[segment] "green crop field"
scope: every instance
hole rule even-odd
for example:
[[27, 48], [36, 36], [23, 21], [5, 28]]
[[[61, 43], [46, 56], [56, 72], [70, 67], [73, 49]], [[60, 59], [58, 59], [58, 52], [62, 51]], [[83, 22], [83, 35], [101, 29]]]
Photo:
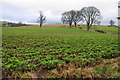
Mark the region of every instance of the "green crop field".
[[[72, 28], [56, 27], [45, 27], [41, 28], [37, 27], [3, 27], [2, 30], [3, 30], [2, 37], [3, 35], [2, 42], [3, 49], [2, 52], [2, 63], [3, 68], [2, 69], [4, 74], [3, 75], [8, 77], [9, 76], [13, 78], [16, 76], [21, 78], [21, 74], [17, 74], [21, 72], [23, 74], [27, 72], [43, 70], [47, 71], [46, 75], [49, 73], [49, 75], [48, 76], [44, 76], [45, 74], [41, 76], [39, 74], [39, 77], [46, 77], [44, 78], [50, 77], [54, 78], [58, 77], [67, 77], [64, 75], [68, 74], [63, 71], [68, 70], [69, 70], [69, 68], [72, 64], [74, 66], [76, 70], [80, 68], [91, 67], [93, 67], [102, 63], [102, 60], [106, 60], [118, 57], [120, 54], [118, 44], [118, 35], [114, 35], [98, 33], [94, 32], [77, 29]], [[116, 75], [112, 75], [112, 77], [119, 77], [118, 73], [120, 72], [116, 72], [115, 71]], [[99, 68], [94, 69], [99, 72]], [[82, 76], [78, 75], [74, 77], [80, 77]], [[116, 64], [111, 65], [115, 67]], [[108, 75], [103, 77], [109, 77], [109, 75]], [[79, 74], [81, 73], [77, 73], [75, 74]]]

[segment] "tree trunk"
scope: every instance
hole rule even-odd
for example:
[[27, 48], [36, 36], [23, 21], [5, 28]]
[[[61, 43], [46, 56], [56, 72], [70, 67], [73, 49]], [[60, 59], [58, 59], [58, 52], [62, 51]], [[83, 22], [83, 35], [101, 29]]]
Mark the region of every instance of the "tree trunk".
[[76, 28], [77, 23], [75, 22], [74, 23]]
[[87, 32], [90, 28], [90, 26], [87, 26]]
[[71, 27], [72, 25], [70, 22], [69, 26]]
[[40, 24], [40, 27], [42, 27], [42, 24]]
[[94, 26], [94, 30], [95, 28], [97, 26]]

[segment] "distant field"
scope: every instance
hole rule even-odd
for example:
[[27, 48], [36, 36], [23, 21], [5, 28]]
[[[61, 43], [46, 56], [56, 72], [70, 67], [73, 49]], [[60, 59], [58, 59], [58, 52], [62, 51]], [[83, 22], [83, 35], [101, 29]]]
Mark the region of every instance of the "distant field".
[[[92, 76], [93, 78], [102, 77], [107, 78], [111, 77], [118, 78], [120, 75], [118, 69], [119, 71], [119, 64], [120, 64], [118, 60], [120, 60], [118, 56], [120, 56], [120, 53], [118, 45], [118, 35], [103, 34], [89, 31], [66, 27], [52, 27], [54, 25], [51, 25], [51, 27], [42, 27], [43, 28], [35, 27], [3, 27], [3, 34], [2, 32], [3, 40], [3, 46], [2, 57], [3, 69], [2, 67], [3, 73], [3, 77], [9, 77], [13, 78], [17, 77], [20, 78], [29, 77], [36, 78], [34, 77], [43, 78], [63, 78], [61, 77], [68, 78], [85, 78], [85, 77], [89, 78]], [[96, 27], [96, 29], [99, 29], [107, 31], [114, 32], [118, 30], [114, 29], [112, 27], [108, 27], [109, 29], [101, 27]], [[113, 58], [115, 58], [115, 60], [109, 60]]]
[[[69, 25], [67, 24], [43, 24], [42, 27], [69, 27]], [[39, 27], [39, 25], [34, 25], [32, 26], [21, 26], [24, 27]]]
[[[120, 27], [116, 27], [112, 26], [111, 27], [105, 26], [93, 26], [89, 29], [92, 30], [101, 30], [105, 32], [116, 33], [120, 33], [118, 30], [119, 28], [120, 30]], [[79, 27], [83, 27], [81, 28], [86, 29], [86, 26], [76, 26]]]
[[0, 20], [0, 24], [3, 24], [7, 22], [1, 22]]
[[[120, 32], [118, 32], [118, 29], [120, 29], [120, 27], [116, 27], [112, 26], [111, 27], [100, 25], [102, 26], [93, 26], [89, 29], [92, 30], [101, 30], [105, 32], [112, 33], [119, 33], [120, 35]], [[69, 27], [69, 25], [67, 24], [46, 24], [41, 27]], [[77, 26], [77, 28], [82, 27], [82, 29], [86, 30], [86, 26], [81, 24], [77, 24], [81, 26]], [[36, 26], [22, 26], [25, 27], [39, 27], [39, 25], [34, 25]], [[73, 24], [73, 28], [76, 28], [74, 26]]]

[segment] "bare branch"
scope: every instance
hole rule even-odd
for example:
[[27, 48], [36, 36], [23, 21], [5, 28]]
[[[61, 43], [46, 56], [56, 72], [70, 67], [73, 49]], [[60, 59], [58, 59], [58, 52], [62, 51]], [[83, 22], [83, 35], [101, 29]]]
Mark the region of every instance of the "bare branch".
[[110, 20], [109, 24], [110, 22], [110, 26], [114, 26], [115, 22], [116, 21]]
[[81, 9], [82, 14], [81, 14], [84, 20], [85, 21], [86, 21], [87, 26], [87, 30], [91, 29], [89, 28], [94, 24], [92, 23], [96, 23], [101, 17], [100, 11], [95, 7], [91, 6], [89, 7], [85, 7]]
[[74, 21], [75, 27], [76, 25], [79, 21], [83, 20], [81, 16], [81, 12], [79, 11], [72, 10], [70, 11], [64, 12], [62, 15], [61, 21], [66, 24], [68, 23], [70, 26], [70, 28], [72, 24]]
[[46, 18], [43, 14], [41, 10], [39, 13], [39, 17], [38, 22], [40, 24], [40, 28], [44, 22], [45, 22]]

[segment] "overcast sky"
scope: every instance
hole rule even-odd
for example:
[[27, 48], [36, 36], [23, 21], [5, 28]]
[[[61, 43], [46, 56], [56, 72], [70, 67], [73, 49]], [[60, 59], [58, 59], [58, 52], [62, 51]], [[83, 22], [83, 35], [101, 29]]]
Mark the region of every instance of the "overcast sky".
[[0, 15], [3, 15], [0, 18], [0, 20], [12, 21], [21, 22], [19, 21], [23, 22], [32, 23], [38, 22], [37, 21], [39, 15], [39, 11], [43, 11], [43, 12], [45, 15], [47, 19], [46, 22], [46, 24], [60, 23], [61, 14], [65, 11], [74, 10], [79, 10], [84, 7], [93, 6], [94, 6], [100, 10], [103, 17], [101, 20], [102, 24], [104, 24], [108, 25], [110, 20], [114, 20], [116, 23], [117, 25], [117, 19], [116, 19], [118, 16], [118, 1], [120, 0], [0, 0]]

